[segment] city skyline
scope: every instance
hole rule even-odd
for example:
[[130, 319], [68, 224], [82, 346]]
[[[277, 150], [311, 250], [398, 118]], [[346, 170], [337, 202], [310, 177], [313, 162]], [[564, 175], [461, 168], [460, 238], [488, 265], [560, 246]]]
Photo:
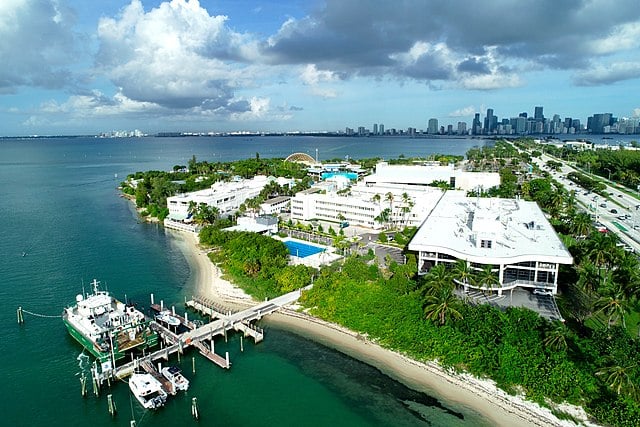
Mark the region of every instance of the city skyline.
[[488, 109], [494, 110], [497, 117], [510, 119], [525, 111], [535, 119], [535, 106], [543, 106], [549, 117], [578, 119], [586, 127], [589, 115], [609, 113], [618, 118], [640, 118], [640, 103], [636, 96], [640, 80], [640, 11], [632, 1], [617, 3], [615, 8], [603, 1], [541, 1], [528, 5], [526, 14], [513, 13], [522, 3], [506, 0], [472, 8], [467, 2], [406, 0], [399, 2], [348, 0], [262, 2], [258, 1], [118, 0], [95, 3], [78, 0], [6, 1], [0, 5], [0, 54], [6, 61], [0, 73], [0, 135], [96, 134], [121, 129], [140, 129], [145, 133], [169, 132], [290, 131], [336, 131], [382, 123], [388, 128], [428, 130], [430, 118], [458, 132], [457, 122], [466, 122], [466, 131], [473, 131], [476, 112], [482, 122]]

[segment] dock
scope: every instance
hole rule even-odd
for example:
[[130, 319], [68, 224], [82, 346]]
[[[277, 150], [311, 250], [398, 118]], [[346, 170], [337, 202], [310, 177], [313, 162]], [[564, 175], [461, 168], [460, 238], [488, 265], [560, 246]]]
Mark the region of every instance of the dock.
[[[302, 291], [310, 289], [312, 285], [264, 302], [250, 308], [237, 312], [227, 309], [216, 303], [203, 297], [195, 296], [185, 303], [186, 307], [210, 317], [210, 322], [199, 326], [188, 320], [188, 315], [181, 316], [175, 313], [175, 308], [171, 309], [172, 315], [180, 320], [184, 332], [178, 333], [156, 321], [151, 321], [151, 326], [161, 337], [164, 347], [118, 367], [112, 372], [113, 376], [120, 379], [130, 375], [141, 367], [154, 375], [161, 375], [154, 369], [154, 363], [161, 359], [167, 360], [171, 354], [178, 353], [182, 354], [189, 347], [194, 347], [206, 358], [224, 369], [229, 369], [231, 365], [228, 354], [223, 357], [215, 353], [213, 344], [214, 338], [221, 335], [226, 337], [227, 333], [231, 331], [237, 331], [253, 338], [256, 344], [264, 339], [264, 331], [250, 322], [259, 320], [263, 317], [276, 311], [285, 306], [298, 300]], [[154, 304], [152, 295], [151, 309], [158, 313], [166, 309], [163, 304]]]

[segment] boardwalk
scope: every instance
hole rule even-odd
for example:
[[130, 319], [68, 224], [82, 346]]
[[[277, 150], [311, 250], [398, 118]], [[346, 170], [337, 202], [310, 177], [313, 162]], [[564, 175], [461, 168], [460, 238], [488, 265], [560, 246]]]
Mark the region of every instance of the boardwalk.
[[[246, 336], [252, 336], [257, 343], [263, 339], [264, 333], [261, 329], [250, 323], [278, 310], [284, 306], [297, 301], [303, 290], [311, 289], [312, 284], [304, 288], [289, 293], [236, 313], [213, 304], [201, 297], [195, 297], [185, 304], [191, 308], [211, 317], [212, 321], [201, 326], [197, 326], [185, 317], [175, 315], [188, 330], [181, 334], [177, 334], [158, 322], [151, 322], [153, 329], [159, 333], [168, 345], [147, 355], [116, 368], [113, 376], [120, 378], [130, 375], [137, 369], [144, 366], [149, 367], [156, 361], [160, 359], [168, 360], [169, 355], [178, 352], [183, 353], [185, 348], [192, 346], [198, 349], [201, 354], [209, 360], [224, 368], [229, 368], [230, 364], [227, 353], [225, 357], [218, 355], [206, 345], [206, 340], [212, 341], [216, 336], [225, 335], [231, 330], [240, 331]], [[162, 307], [152, 304], [152, 308], [159, 312]]]

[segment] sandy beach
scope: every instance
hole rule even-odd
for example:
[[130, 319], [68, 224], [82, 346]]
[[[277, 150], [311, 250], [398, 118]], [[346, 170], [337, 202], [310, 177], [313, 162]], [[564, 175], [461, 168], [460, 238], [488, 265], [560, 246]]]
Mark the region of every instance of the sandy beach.
[[[479, 379], [467, 374], [459, 374], [451, 373], [443, 369], [435, 362], [424, 363], [413, 360], [401, 354], [385, 349], [352, 331], [291, 309], [285, 309], [264, 319], [266, 323], [285, 329], [338, 350], [354, 358], [376, 367], [389, 376], [416, 390], [432, 395], [436, 395], [446, 403], [470, 408], [497, 426], [576, 426], [573, 422], [558, 419], [549, 410], [519, 397], [511, 396], [496, 387], [492, 381]], [[209, 260], [206, 251], [199, 246], [197, 235], [190, 233], [179, 233], [179, 238], [184, 237], [184, 245], [180, 245], [189, 263], [193, 275], [194, 293], [215, 299], [228, 305], [239, 306], [247, 306], [253, 303], [250, 297], [221, 276], [221, 270]], [[579, 408], [567, 405], [558, 409], [573, 415], [577, 419], [586, 420], [586, 414]]]

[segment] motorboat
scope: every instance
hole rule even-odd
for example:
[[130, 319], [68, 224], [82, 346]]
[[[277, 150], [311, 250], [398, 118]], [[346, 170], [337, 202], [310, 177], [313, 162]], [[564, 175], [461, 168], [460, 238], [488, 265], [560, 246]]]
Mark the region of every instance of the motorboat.
[[167, 310], [163, 310], [157, 315], [156, 316], [156, 320], [170, 326], [176, 327], [180, 325], [180, 321], [177, 317], [173, 315], [171, 311]]
[[136, 398], [145, 409], [157, 409], [163, 406], [167, 399], [167, 394], [160, 383], [153, 375], [146, 373], [134, 373], [129, 380], [129, 387]]
[[162, 368], [161, 372], [164, 377], [171, 383], [176, 391], [187, 391], [190, 384], [188, 379], [186, 379], [179, 368], [175, 366], [170, 366]]

